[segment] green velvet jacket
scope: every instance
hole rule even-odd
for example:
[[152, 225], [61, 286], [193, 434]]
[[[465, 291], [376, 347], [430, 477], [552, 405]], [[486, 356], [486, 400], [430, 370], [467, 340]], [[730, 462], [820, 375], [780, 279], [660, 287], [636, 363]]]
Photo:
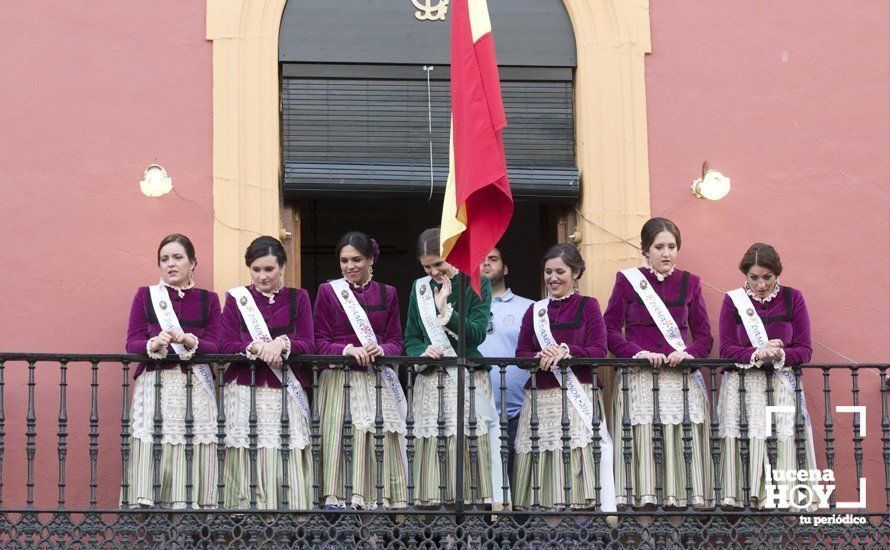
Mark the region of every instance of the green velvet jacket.
[[[453, 309], [452, 315], [445, 326], [450, 341], [456, 351], [458, 347], [457, 338], [448, 332], [457, 335], [459, 330], [458, 299], [457, 289], [458, 283], [458, 277], [464, 277], [467, 313], [465, 334], [466, 338], [466, 357], [482, 357], [478, 349], [487, 336], [487, 330], [490, 319], [491, 293], [490, 281], [482, 276], [481, 297], [477, 296], [470, 285], [469, 277], [459, 273], [451, 278], [453, 291], [447, 300]], [[420, 356], [431, 343], [425, 329], [420, 315], [416, 298], [416, 289], [417, 281], [415, 281], [410, 292], [408, 315], [404, 338], [405, 352], [407, 356]], [[430, 284], [435, 290], [441, 287], [434, 279]], [[432, 372], [432, 368], [426, 370]]]

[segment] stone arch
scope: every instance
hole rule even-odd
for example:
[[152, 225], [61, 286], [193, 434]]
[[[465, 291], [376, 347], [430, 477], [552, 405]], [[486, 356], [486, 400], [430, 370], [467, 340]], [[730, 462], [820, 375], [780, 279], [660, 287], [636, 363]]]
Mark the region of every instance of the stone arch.
[[[615, 271], [636, 260], [638, 255], [612, 235], [631, 236], [649, 215], [649, 188], [644, 56], [651, 51], [648, 0], [563, 0], [574, 27], [578, 59], [575, 78], [576, 160], [581, 173], [582, 197], [577, 209], [583, 217], [594, 221], [603, 228], [578, 220], [583, 237], [582, 250], [588, 265], [582, 291], [595, 296], [607, 297]], [[207, 0], [207, 39], [213, 41], [213, 208], [217, 219], [214, 223], [214, 288], [224, 290], [243, 282], [246, 273], [241, 267], [241, 256], [248, 243], [259, 234], [278, 235], [281, 227], [278, 44], [280, 23], [286, 0]]]

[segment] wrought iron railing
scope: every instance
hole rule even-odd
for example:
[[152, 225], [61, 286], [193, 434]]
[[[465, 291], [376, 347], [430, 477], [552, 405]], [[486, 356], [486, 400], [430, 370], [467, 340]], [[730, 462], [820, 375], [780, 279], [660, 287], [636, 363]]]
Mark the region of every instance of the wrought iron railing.
[[[728, 361], [694, 360], [677, 367], [683, 378], [682, 445], [688, 481], [692, 442], [688, 395], [694, 370], [702, 371], [710, 399], [710, 448], [714, 469], [715, 507], [665, 506], [663, 480], [666, 468], [658, 368], [653, 375], [653, 439], [656, 504], [604, 513], [599, 504], [585, 511], [571, 508], [573, 486], [566, 481], [564, 507], [546, 510], [539, 501], [540, 479], [532, 479], [533, 500], [529, 509], [511, 511], [511, 503], [474, 504], [480, 480], [470, 479], [470, 494], [463, 498], [463, 468], [455, 469], [455, 504], [434, 509], [413, 507], [416, 486], [413, 402], [418, 363], [438, 370], [441, 414], [445, 368], [456, 367], [468, 374], [491, 366], [500, 372], [501, 411], [505, 411], [506, 367], [515, 364], [531, 371], [532, 461], [541, 457], [536, 438], [537, 360], [506, 358], [478, 360], [385, 357], [373, 367], [377, 375], [375, 424], [376, 500], [382, 505], [383, 416], [380, 401], [384, 388], [380, 370], [387, 364], [400, 372], [407, 398], [408, 509], [324, 510], [318, 473], [322, 454], [317, 393], [322, 366], [351, 370], [349, 357], [304, 356], [290, 360], [311, 375], [311, 452], [316, 474], [312, 482], [312, 510], [291, 510], [285, 497], [279, 510], [257, 510], [255, 402], [250, 417], [251, 498], [249, 510], [226, 509], [224, 501], [226, 424], [222, 375], [225, 365], [245, 357], [213, 355], [195, 357], [191, 362], [216, 364], [218, 508], [194, 509], [192, 398], [196, 382], [188, 369], [186, 425], [186, 509], [131, 508], [128, 479], [131, 456], [131, 402], [135, 364], [154, 361], [139, 355], [0, 353], [0, 546], [5, 547], [120, 547], [124, 545], [202, 547], [226, 544], [234, 547], [335, 546], [358, 545], [401, 548], [464, 547], [713, 547], [779, 544], [792, 547], [888, 547], [890, 530], [890, 418], [887, 376], [890, 364], [806, 365], [790, 369], [796, 382], [794, 437], [797, 465], [804, 465], [805, 427], [800, 380], [807, 379], [811, 401], [818, 391], [812, 386], [821, 376], [823, 403], [810, 405], [811, 422], [823, 433], [817, 441], [820, 469], [839, 470], [838, 479], [858, 480], [870, 472], [870, 506], [841, 510], [833, 493], [825, 509], [803, 510], [751, 508], [747, 481], [743, 481], [744, 507], [720, 507], [727, 480], [720, 480], [721, 446], [717, 407], [721, 370], [733, 367]], [[609, 428], [622, 460], [613, 467], [625, 469], [627, 484], [616, 489], [632, 501], [629, 467], [633, 442], [627, 395], [631, 370], [648, 364], [641, 360], [579, 359], [562, 361], [561, 370], [575, 364], [590, 366], [594, 382], [590, 388], [593, 403], [612, 388], [624, 394], [624, 410]], [[480, 398], [473, 376], [465, 376], [470, 407], [465, 416], [458, 406], [458, 449], [465, 436], [470, 462], [479, 460], [478, 416], [473, 404]], [[159, 464], [163, 421], [160, 402], [161, 378], [156, 376], [153, 454], [155, 502], [160, 494]], [[745, 371], [739, 371], [742, 472], [748, 470], [748, 452]], [[569, 467], [569, 399], [562, 389], [563, 468]], [[596, 469], [603, 458], [598, 425], [607, 420], [595, 410], [592, 428]], [[875, 418], [880, 408], [880, 436], [865, 434], [863, 411]], [[507, 416], [500, 414], [502, 453], [497, 459], [507, 469]], [[352, 429], [348, 413], [342, 427], [344, 455], [351, 459]], [[838, 421], [835, 406], [856, 407], [851, 424]], [[283, 407], [281, 444], [286, 455], [290, 420]], [[767, 404], [773, 405], [775, 374], [767, 372]], [[775, 465], [776, 437], [767, 438], [768, 458]], [[618, 385], [600, 388], [597, 380], [616, 377]], [[106, 428], [120, 427], [109, 444]], [[686, 482], [686, 502], [692, 502], [691, 481]], [[596, 482], [596, 503], [602, 489]], [[864, 488], [856, 484], [855, 499]], [[288, 478], [281, 480], [286, 495]], [[251, 362], [251, 370], [264, 367]]]

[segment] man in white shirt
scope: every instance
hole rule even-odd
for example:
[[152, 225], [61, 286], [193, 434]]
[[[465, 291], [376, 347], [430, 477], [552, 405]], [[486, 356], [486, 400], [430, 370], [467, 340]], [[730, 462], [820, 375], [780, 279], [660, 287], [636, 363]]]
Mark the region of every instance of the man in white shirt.
[[[506, 287], [505, 278], [510, 270], [504, 262], [499, 248], [493, 248], [480, 266], [481, 274], [490, 279], [492, 292], [492, 298], [487, 338], [478, 349], [485, 357], [514, 357], [523, 316], [529, 307], [533, 304], [532, 300], [515, 295]], [[508, 475], [512, 483], [514, 455], [514, 444], [524, 397], [524, 386], [529, 377], [528, 372], [514, 365], [509, 365], [506, 371], [506, 403], [508, 422], [509, 453], [508, 464]], [[501, 382], [500, 369], [494, 366], [490, 372], [493, 391], [498, 413], [502, 415], [500, 390]]]

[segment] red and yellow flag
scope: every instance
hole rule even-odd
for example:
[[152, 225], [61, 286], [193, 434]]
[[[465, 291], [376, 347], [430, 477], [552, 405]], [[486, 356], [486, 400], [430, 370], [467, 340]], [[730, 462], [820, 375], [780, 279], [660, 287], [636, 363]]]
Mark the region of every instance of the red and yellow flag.
[[506, 162], [501, 131], [506, 125], [500, 87], [494, 43], [486, 0], [451, 0], [451, 99], [452, 119], [449, 170], [441, 223], [441, 256], [460, 270], [470, 275], [473, 287], [479, 294], [481, 281], [479, 266], [485, 256], [506, 231], [513, 213], [513, 202], [506, 170]]

